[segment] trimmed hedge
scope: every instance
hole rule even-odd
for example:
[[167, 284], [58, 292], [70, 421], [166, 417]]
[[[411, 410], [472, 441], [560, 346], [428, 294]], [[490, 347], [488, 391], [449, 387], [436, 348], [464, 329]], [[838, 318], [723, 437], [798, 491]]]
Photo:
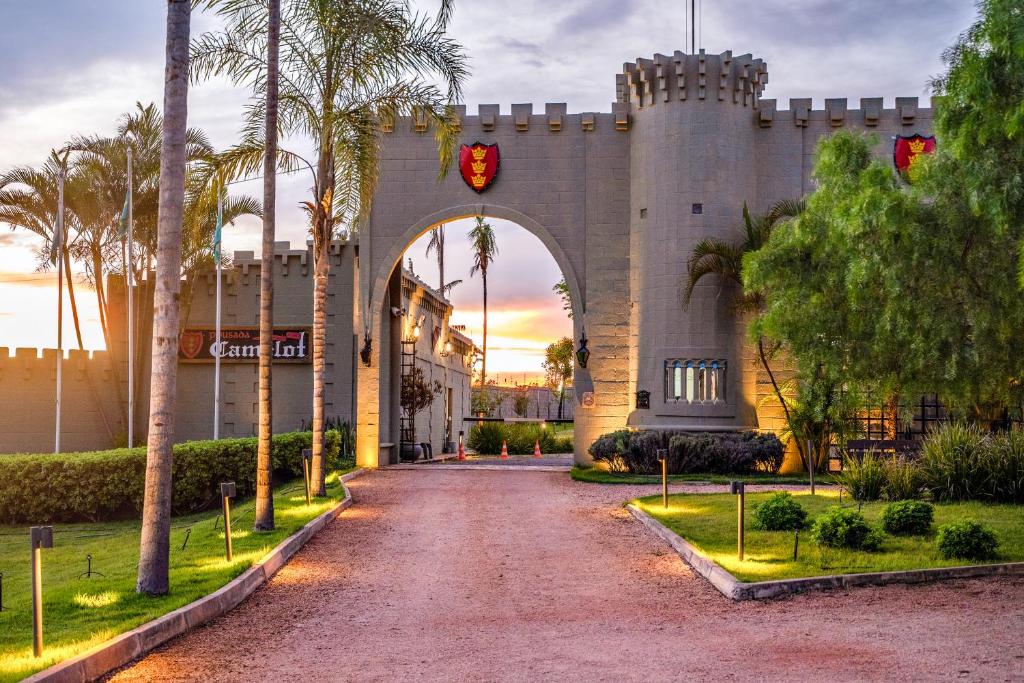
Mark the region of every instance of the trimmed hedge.
[[760, 504], [754, 506], [754, 519], [753, 528], [766, 531], [793, 531], [806, 528], [808, 513], [788, 491], [781, 491], [774, 494]]
[[811, 531], [811, 539], [820, 546], [836, 548], [845, 548], [854, 550], [875, 551], [880, 549], [883, 539], [882, 533], [868, 523], [862, 514], [854, 510], [832, 506], [814, 520]]
[[992, 560], [998, 557], [999, 541], [994, 531], [988, 526], [971, 519], [965, 519], [960, 521], [944, 525], [939, 528], [937, 536], [937, 545], [940, 553], [945, 559]]
[[[146, 461], [146, 448], [123, 448], [105, 451], [36, 455], [25, 454], [0, 456], [0, 524], [10, 524], [97, 521], [137, 518], [142, 509]], [[257, 438], [244, 438], [186, 442], [173, 446], [173, 484], [172, 507], [174, 514], [185, 514], [213, 507], [219, 503], [218, 490], [221, 481], [235, 481], [239, 497], [254, 495]], [[293, 432], [273, 436], [272, 464], [275, 481], [283, 481], [302, 475], [301, 450], [311, 447], [312, 432]], [[326, 436], [328, 470], [338, 467], [339, 438], [336, 431], [327, 431]]]
[[600, 436], [591, 446], [589, 452], [595, 461], [606, 463], [611, 471], [639, 474], [660, 474], [661, 466], [657, 456], [657, 449], [668, 449], [668, 470], [670, 474], [701, 473], [724, 474], [745, 474], [757, 472], [777, 473], [782, 464], [784, 448], [778, 437], [770, 433], [744, 432], [688, 432], [668, 430], [646, 430], [638, 431], [621, 430]]
[[934, 512], [933, 506], [922, 501], [910, 500], [902, 500], [890, 504], [884, 509], [881, 519], [883, 529], [888, 533], [896, 535], [926, 535], [930, 530], [933, 522]]
[[521, 423], [485, 422], [470, 429], [467, 442], [467, 446], [478, 454], [485, 455], [497, 455], [501, 453], [502, 440], [506, 442], [509, 455], [533, 455], [535, 443], [539, 441], [542, 452], [546, 454], [561, 453], [571, 453], [573, 449], [572, 437], [557, 437], [550, 429], [546, 429], [535, 423]]

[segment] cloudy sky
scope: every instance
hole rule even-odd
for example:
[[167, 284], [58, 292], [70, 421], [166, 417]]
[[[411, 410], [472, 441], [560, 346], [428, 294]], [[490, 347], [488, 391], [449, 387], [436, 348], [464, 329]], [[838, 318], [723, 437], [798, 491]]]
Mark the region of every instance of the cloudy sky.
[[[37, 164], [74, 134], [111, 133], [118, 116], [138, 102], [162, 102], [164, 4], [158, 0], [0, 0], [0, 173], [14, 166]], [[896, 96], [927, 96], [927, 79], [941, 71], [941, 53], [970, 22], [975, 13], [970, 0], [717, 0], [703, 2], [700, 42], [710, 52], [750, 52], [768, 61], [770, 77], [766, 98], [814, 97], [816, 107], [827, 97], [885, 96], [888, 106]], [[452, 32], [468, 51], [473, 74], [465, 88], [467, 104], [500, 103], [505, 112], [510, 103], [567, 101], [570, 111], [607, 111], [614, 96], [614, 76], [625, 61], [684, 48], [684, 0], [669, 4], [661, 0], [459, 0]], [[535, 238], [516, 226], [495, 221], [501, 251], [491, 281], [493, 353], [489, 366], [504, 374], [538, 373], [542, 346], [570, 330], [551, 287], [560, 277], [553, 260]], [[0, 226], [0, 346], [52, 346], [55, 334], [51, 320], [56, 306], [52, 275], [36, 274], [35, 239]], [[219, 148], [234, 143], [246, 92], [225, 82], [207, 82], [190, 90], [190, 124], [205, 129]], [[452, 295], [461, 321], [479, 331], [480, 280], [469, 280], [464, 224], [449, 227], [448, 277], [467, 277]], [[307, 192], [308, 180], [294, 175], [279, 182], [279, 240], [305, 241], [303, 218], [297, 207]], [[259, 225], [252, 220], [233, 227], [224, 235], [227, 250], [257, 248]], [[94, 306], [81, 296], [86, 346], [102, 348]], [[436, 271], [418, 243], [409, 249], [418, 273], [434, 283]], [[193, 34], [216, 27], [214, 18], [196, 13]], [[234, 189], [259, 196], [258, 183]], [[416, 4], [429, 11], [435, 2], [419, 0]]]

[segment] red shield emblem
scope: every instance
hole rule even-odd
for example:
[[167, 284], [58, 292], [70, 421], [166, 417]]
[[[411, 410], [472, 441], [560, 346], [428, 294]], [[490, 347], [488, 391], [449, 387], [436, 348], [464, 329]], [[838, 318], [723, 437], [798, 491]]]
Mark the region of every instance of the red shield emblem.
[[910, 172], [922, 155], [935, 153], [936, 141], [934, 136], [911, 135], [913, 136], [897, 136], [894, 145], [894, 163], [898, 171], [905, 174]]
[[499, 149], [496, 144], [488, 145], [478, 142], [471, 145], [462, 145], [460, 150], [459, 165], [462, 177], [468, 186], [478, 193], [482, 193], [494, 180], [498, 172], [500, 161]]
[[190, 330], [181, 334], [179, 341], [179, 347], [182, 355], [188, 359], [194, 359], [201, 350], [204, 340], [204, 335], [202, 331], [198, 330]]

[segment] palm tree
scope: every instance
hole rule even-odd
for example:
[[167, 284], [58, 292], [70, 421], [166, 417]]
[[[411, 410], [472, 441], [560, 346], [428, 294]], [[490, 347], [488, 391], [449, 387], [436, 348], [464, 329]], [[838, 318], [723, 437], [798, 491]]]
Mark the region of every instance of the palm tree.
[[172, 448], [174, 436], [176, 385], [182, 220], [185, 196], [188, 71], [191, 0], [168, 0], [163, 135], [160, 162], [156, 288], [154, 306], [148, 445], [137, 591], [152, 595], [167, 594], [169, 586], [169, 554], [172, 489]]
[[442, 296], [447, 298], [453, 288], [462, 283], [462, 279], [445, 282], [444, 271], [445, 239], [445, 225], [442, 224], [437, 227], [430, 230], [430, 239], [426, 248], [426, 255], [429, 256], [433, 250], [436, 254], [439, 271], [438, 291]]
[[[796, 217], [804, 210], [804, 200], [782, 200], [771, 206], [766, 214], [752, 218], [745, 202], [743, 208], [743, 238], [736, 242], [729, 242], [715, 238], [705, 238], [695, 246], [687, 265], [688, 272], [683, 293], [684, 307], [688, 307], [696, 287], [705, 276], [716, 275], [725, 284], [731, 284], [735, 289], [732, 307], [738, 313], [760, 312], [764, 303], [763, 292], [744, 290], [742, 271], [744, 255], [757, 251], [766, 244], [775, 228], [781, 223]], [[766, 349], [764, 337], [759, 336], [757, 342], [760, 361], [771, 383], [777, 399], [782, 407], [790, 430], [794, 427], [789, 405], [783, 394], [770, 364], [770, 358], [777, 349]], [[801, 459], [807, 464], [803, 446], [797, 438], [797, 446]]]
[[481, 374], [480, 387], [486, 386], [487, 331], [488, 321], [488, 313], [487, 274], [488, 268], [498, 253], [494, 231], [482, 216], [477, 216], [475, 225], [468, 234], [472, 246], [474, 263], [470, 271], [471, 276], [480, 271], [482, 279], [483, 303], [483, 329]]
[[[449, 102], [459, 100], [466, 71], [462, 48], [446, 35], [453, 0], [443, 0], [435, 18], [413, 12], [403, 0], [285, 0], [280, 50], [280, 126], [283, 132], [313, 139], [317, 159], [312, 163], [291, 152], [279, 149], [277, 159], [283, 170], [308, 168], [313, 179], [311, 200], [302, 204], [310, 219], [314, 255], [313, 398], [313, 478], [319, 493], [324, 493], [323, 411], [326, 329], [326, 297], [331, 245], [341, 225], [352, 230], [366, 216], [377, 180], [377, 122], [415, 110], [433, 122], [440, 161], [439, 175], [443, 178], [451, 165], [459, 133]], [[265, 94], [262, 23], [252, 20], [265, 6], [264, 0], [206, 0], [225, 21], [225, 31], [203, 34], [193, 45], [194, 72], [198, 75], [226, 75], [236, 82], [251, 84], [257, 95]], [[255, 172], [262, 157], [265, 132], [259, 129], [264, 105], [257, 99], [248, 111], [241, 142], [221, 158], [221, 165], [234, 177]], [[435, 86], [435, 80], [445, 84], [446, 93]]]
[[278, 129], [279, 80], [279, 52], [281, 28], [280, 0], [268, 0], [265, 85], [265, 114], [263, 174], [263, 218], [260, 286], [259, 362], [259, 396], [257, 474], [254, 530], [259, 531], [271, 531], [275, 528], [272, 481], [272, 400], [273, 322], [273, 289]]

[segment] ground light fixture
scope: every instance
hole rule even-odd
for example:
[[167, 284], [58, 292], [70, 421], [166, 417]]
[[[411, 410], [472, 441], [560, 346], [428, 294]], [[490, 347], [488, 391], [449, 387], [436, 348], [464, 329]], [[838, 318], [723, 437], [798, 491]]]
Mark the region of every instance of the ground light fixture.
[[304, 448], [301, 452], [303, 464], [304, 479], [306, 506], [310, 505], [311, 487], [311, 477], [310, 475], [311, 469], [312, 449]]
[[579, 346], [576, 352], [576, 356], [578, 363], [581, 368], [586, 368], [591, 353], [587, 345], [588, 340], [587, 339], [584, 328], [582, 331], [581, 337], [579, 341]]
[[668, 494], [667, 463], [668, 449], [657, 449], [657, 456], [661, 464], [662, 476], [662, 489], [663, 507], [667, 510], [669, 506], [668, 503]]
[[222, 500], [223, 513], [225, 524], [225, 541], [226, 561], [231, 563], [233, 556], [231, 534], [230, 503], [230, 499], [236, 496], [237, 491], [235, 482], [224, 482], [220, 484], [220, 489]]
[[738, 496], [737, 501], [737, 544], [738, 560], [744, 561], [744, 515], [745, 493], [745, 483], [741, 481], [730, 481], [731, 493]]
[[35, 526], [30, 528], [32, 584], [33, 622], [33, 652], [35, 657], [41, 657], [43, 653], [43, 610], [41, 577], [41, 548], [53, 548], [53, 526]]

